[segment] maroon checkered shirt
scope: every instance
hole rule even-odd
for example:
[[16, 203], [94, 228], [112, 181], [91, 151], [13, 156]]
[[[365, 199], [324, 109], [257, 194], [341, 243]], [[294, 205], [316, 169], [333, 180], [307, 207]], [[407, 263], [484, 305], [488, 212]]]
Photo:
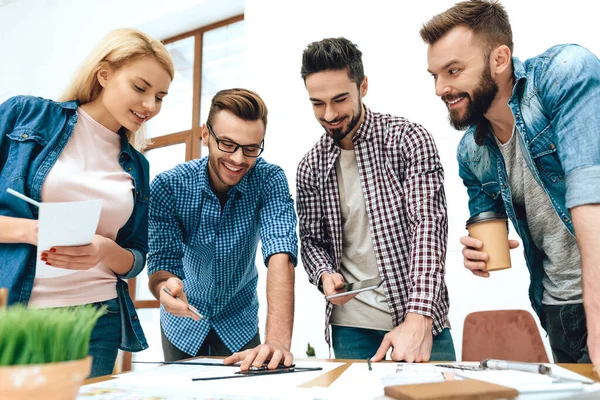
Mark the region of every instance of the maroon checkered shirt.
[[[371, 112], [366, 106], [364, 121], [352, 139], [362, 185], [376, 260], [381, 277], [385, 278], [384, 290], [393, 319], [393, 325], [397, 326], [404, 321], [406, 313], [416, 313], [433, 318], [433, 334], [437, 335], [445, 327], [449, 306], [449, 299], [444, 279], [447, 238], [447, 213], [443, 182], [443, 170], [433, 138], [422, 126], [399, 117]], [[320, 287], [320, 280], [323, 273], [339, 272], [342, 258], [342, 239], [340, 203], [335, 164], [341, 150], [325, 132], [320, 140], [304, 157], [298, 166], [297, 177], [297, 198], [302, 260], [311, 283]], [[325, 339], [329, 345], [329, 319], [334, 305], [327, 301]]]

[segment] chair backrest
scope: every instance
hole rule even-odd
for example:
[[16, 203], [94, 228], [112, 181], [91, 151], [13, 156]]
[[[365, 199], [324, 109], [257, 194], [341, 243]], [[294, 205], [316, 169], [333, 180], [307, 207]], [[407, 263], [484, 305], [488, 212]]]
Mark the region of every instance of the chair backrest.
[[538, 328], [531, 314], [525, 310], [494, 310], [489, 311], [474, 312], [467, 315], [464, 322], [462, 352], [462, 361], [481, 361], [487, 358], [516, 361], [531, 362], [549, 362], [547, 354]]

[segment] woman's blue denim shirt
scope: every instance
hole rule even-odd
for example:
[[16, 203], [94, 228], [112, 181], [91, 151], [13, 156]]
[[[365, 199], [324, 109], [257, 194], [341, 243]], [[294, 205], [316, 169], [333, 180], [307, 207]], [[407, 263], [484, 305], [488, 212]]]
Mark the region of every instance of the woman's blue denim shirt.
[[[600, 62], [596, 56], [586, 49], [577, 45], [559, 45], [551, 48], [541, 55], [523, 62], [513, 57], [515, 83], [508, 104], [512, 112], [519, 133], [518, 137], [525, 161], [533, 176], [547, 194], [556, 212], [570, 232], [574, 235], [573, 225], [569, 209], [580, 205], [600, 203]], [[531, 276], [529, 294], [532, 305], [544, 325], [542, 314], [543, 276], [543, 253], [534, 245], [528, 228], [524, 209], [513, 204], [504, 161], [490, 129], [487, 125], [487, 136], [482, 146], [476, 145], [474, 137], [476, 127], [469, 128], [458, 146], [457, 157], [459, 164], [459, 173], [468, 191], [471, 217], [487, 210], [504, 213], [509, 217], [522, 240], [526, 262]]]
[[[77, 120], [77, 101], [60, 103], [41, 98], [28, 96], [16, 96], [0, 105], [0, 215], [5, 216], [32, 219], [38, 219], [37, 208], [7, 193], [6, 189], [11, 188], [41, 202], [41, 191], [43, 182], [70, 138]], [[117, 290], [121, 311], [122, 334], [120, 348], [127, 351], [139, 351], [148, 347], [132, 301], [128, 293], [128, 285], [122, 280], [137, 276], [144, 268], [148, 245], [149, 166], [147, 160], [128, 143], [125, 135], [121, 135], [120, 166], [133, 178], [135, 199], [133, 211], [130, 218], [117, 235], [116, 243], [134, 254], [134, 265], [126, 275], [117, 277]], [[32, 245], [20, 243], [0, 243], [0, 287], [9, 288], [9, 304], [18, 303], [27, 304], [31, 295], [35, 274], [36, 248]]]

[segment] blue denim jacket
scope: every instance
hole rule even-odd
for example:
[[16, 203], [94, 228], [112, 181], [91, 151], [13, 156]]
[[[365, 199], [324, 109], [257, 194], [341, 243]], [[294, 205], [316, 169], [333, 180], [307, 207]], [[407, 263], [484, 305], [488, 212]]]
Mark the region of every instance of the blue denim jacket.
[[[551, 48], [544, 53], [524, 62], [513, 57], [515, 83], [508, 104], [513, 114], [524, 159], [533, 176], [549, 196], [554, 209], [570, 232], [574, 235], [573, 225], [569, 209], [580, 205], [600, 203], [600, 62], [596, 56], [581, 46], [573, 45], [559, 45]], [[542, 312], [543, 278], [543, 254], [533, 243], [528, 227], [524, 210], [513, 204], [503, 157], [493, 137], [491, 129], [487, 126], [488, 133], [483, 145], [477, 145], [474, 139], [475, 127], [471, 127], [463, 137], [458, 147], [459, 173], [468, 191], [471, 217], [485, 211], [501, 212], [508, 216], [522, 240], [526, 262], [531, 276], [529, 295], [533, 307], [543, 324]]]
[[[38, 219], [37, 208], [7, 193], [6, 189], [11, 188], [41, 202], [41, 191], [43, 182], [70, 138], [77, 120], [77, 101], [59, 103], [44, 99], [28, 96], [16, 96], [0, 105], [0, 215], [5, 216], [32, 219]], [[134, 277], [143, 270], [147, 251], [148, 233], [149, 167], [147, 160], [130, 145], [122, 134], [119, 161], [124, 170], [132, 176], [135, 189], [134, 209], [130, 218], [117, 235], [116, 242], [121, 246], [131, 251], [134, 256], [134, 265], [126, 275], [117, 277], [117, 291], [121, 309], [122, 336], [119, 348], [128, 351], [139, 351], [148, 347], [132, 301], [127, 292], [127, 284], [122, 280]], [[0, 287], [9, 288], [9, 303], [27, 303], [30, 297], [35, 276], [36, 247], [28, 244], [0, 243]]]

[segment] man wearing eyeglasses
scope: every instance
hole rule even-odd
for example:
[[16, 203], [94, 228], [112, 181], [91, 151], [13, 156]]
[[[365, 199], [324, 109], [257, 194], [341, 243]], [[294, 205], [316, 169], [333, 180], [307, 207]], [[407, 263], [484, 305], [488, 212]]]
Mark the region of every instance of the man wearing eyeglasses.
[[[282, 169], [258, 157], [263, 150], [267, 119], [267, 109], [263, 101], [256, 93], [243, 89], [231, 89], [218, 92], [212, 100], [207, 122], [202, 128], [202, 144], [208, 148], [208, 156], [182, 164], [157, 176], [152, 182], [149, 212], [149, 251], [148, 260], [149, 288], [161, 304], [161, 328], [163, 350], [166, 362], [198, 356], [227, 356], [225, 364], [241, 363], [241, 369], [246, 370], [251, 366], [259, 367], [266, 363], [271, 370], [281, 363], [290, 366], [294, 358], [290, 352], [294, 306], [294, 270], [297, 260], [296, 216], [286, 177]], [[257, 270], [255, 261], [259, 239], [264, 262], [267, 267], [267, 297], [268, 307], [265, 342], [261, 345], [258, 324]]]
[[312, 43], [304, 50], [301, 73], [315, 116], [326, 132], [300, 162], [297, 174], [298, 211], [303, 263], [311, 282], [326, 295], [341, 294], [344, 282], [360, 281], [375, 277], [384, 279], [383, 285], [376, 290], [331, 299], [326, 305], [326, 341], [330, 343], [328, 324], [332, 325], [332, 343], [336, 358], [381, 360], [392, 347], [391, 358], [396, 361], [419, 362], [430, 360], [452, 361], [456, 358], [447, 320], [449, 303], [445, 280], [445, 257], [447, 241], [447, 215], [443, 184], [443, 171], [433, 138], [422, 126], [400, 117], [374, 112], [364, 105], [362, 99], [367, 94], [368, 82], [363, 70], [362, 54], [356, 45], [344, 38], [334, 38]]

